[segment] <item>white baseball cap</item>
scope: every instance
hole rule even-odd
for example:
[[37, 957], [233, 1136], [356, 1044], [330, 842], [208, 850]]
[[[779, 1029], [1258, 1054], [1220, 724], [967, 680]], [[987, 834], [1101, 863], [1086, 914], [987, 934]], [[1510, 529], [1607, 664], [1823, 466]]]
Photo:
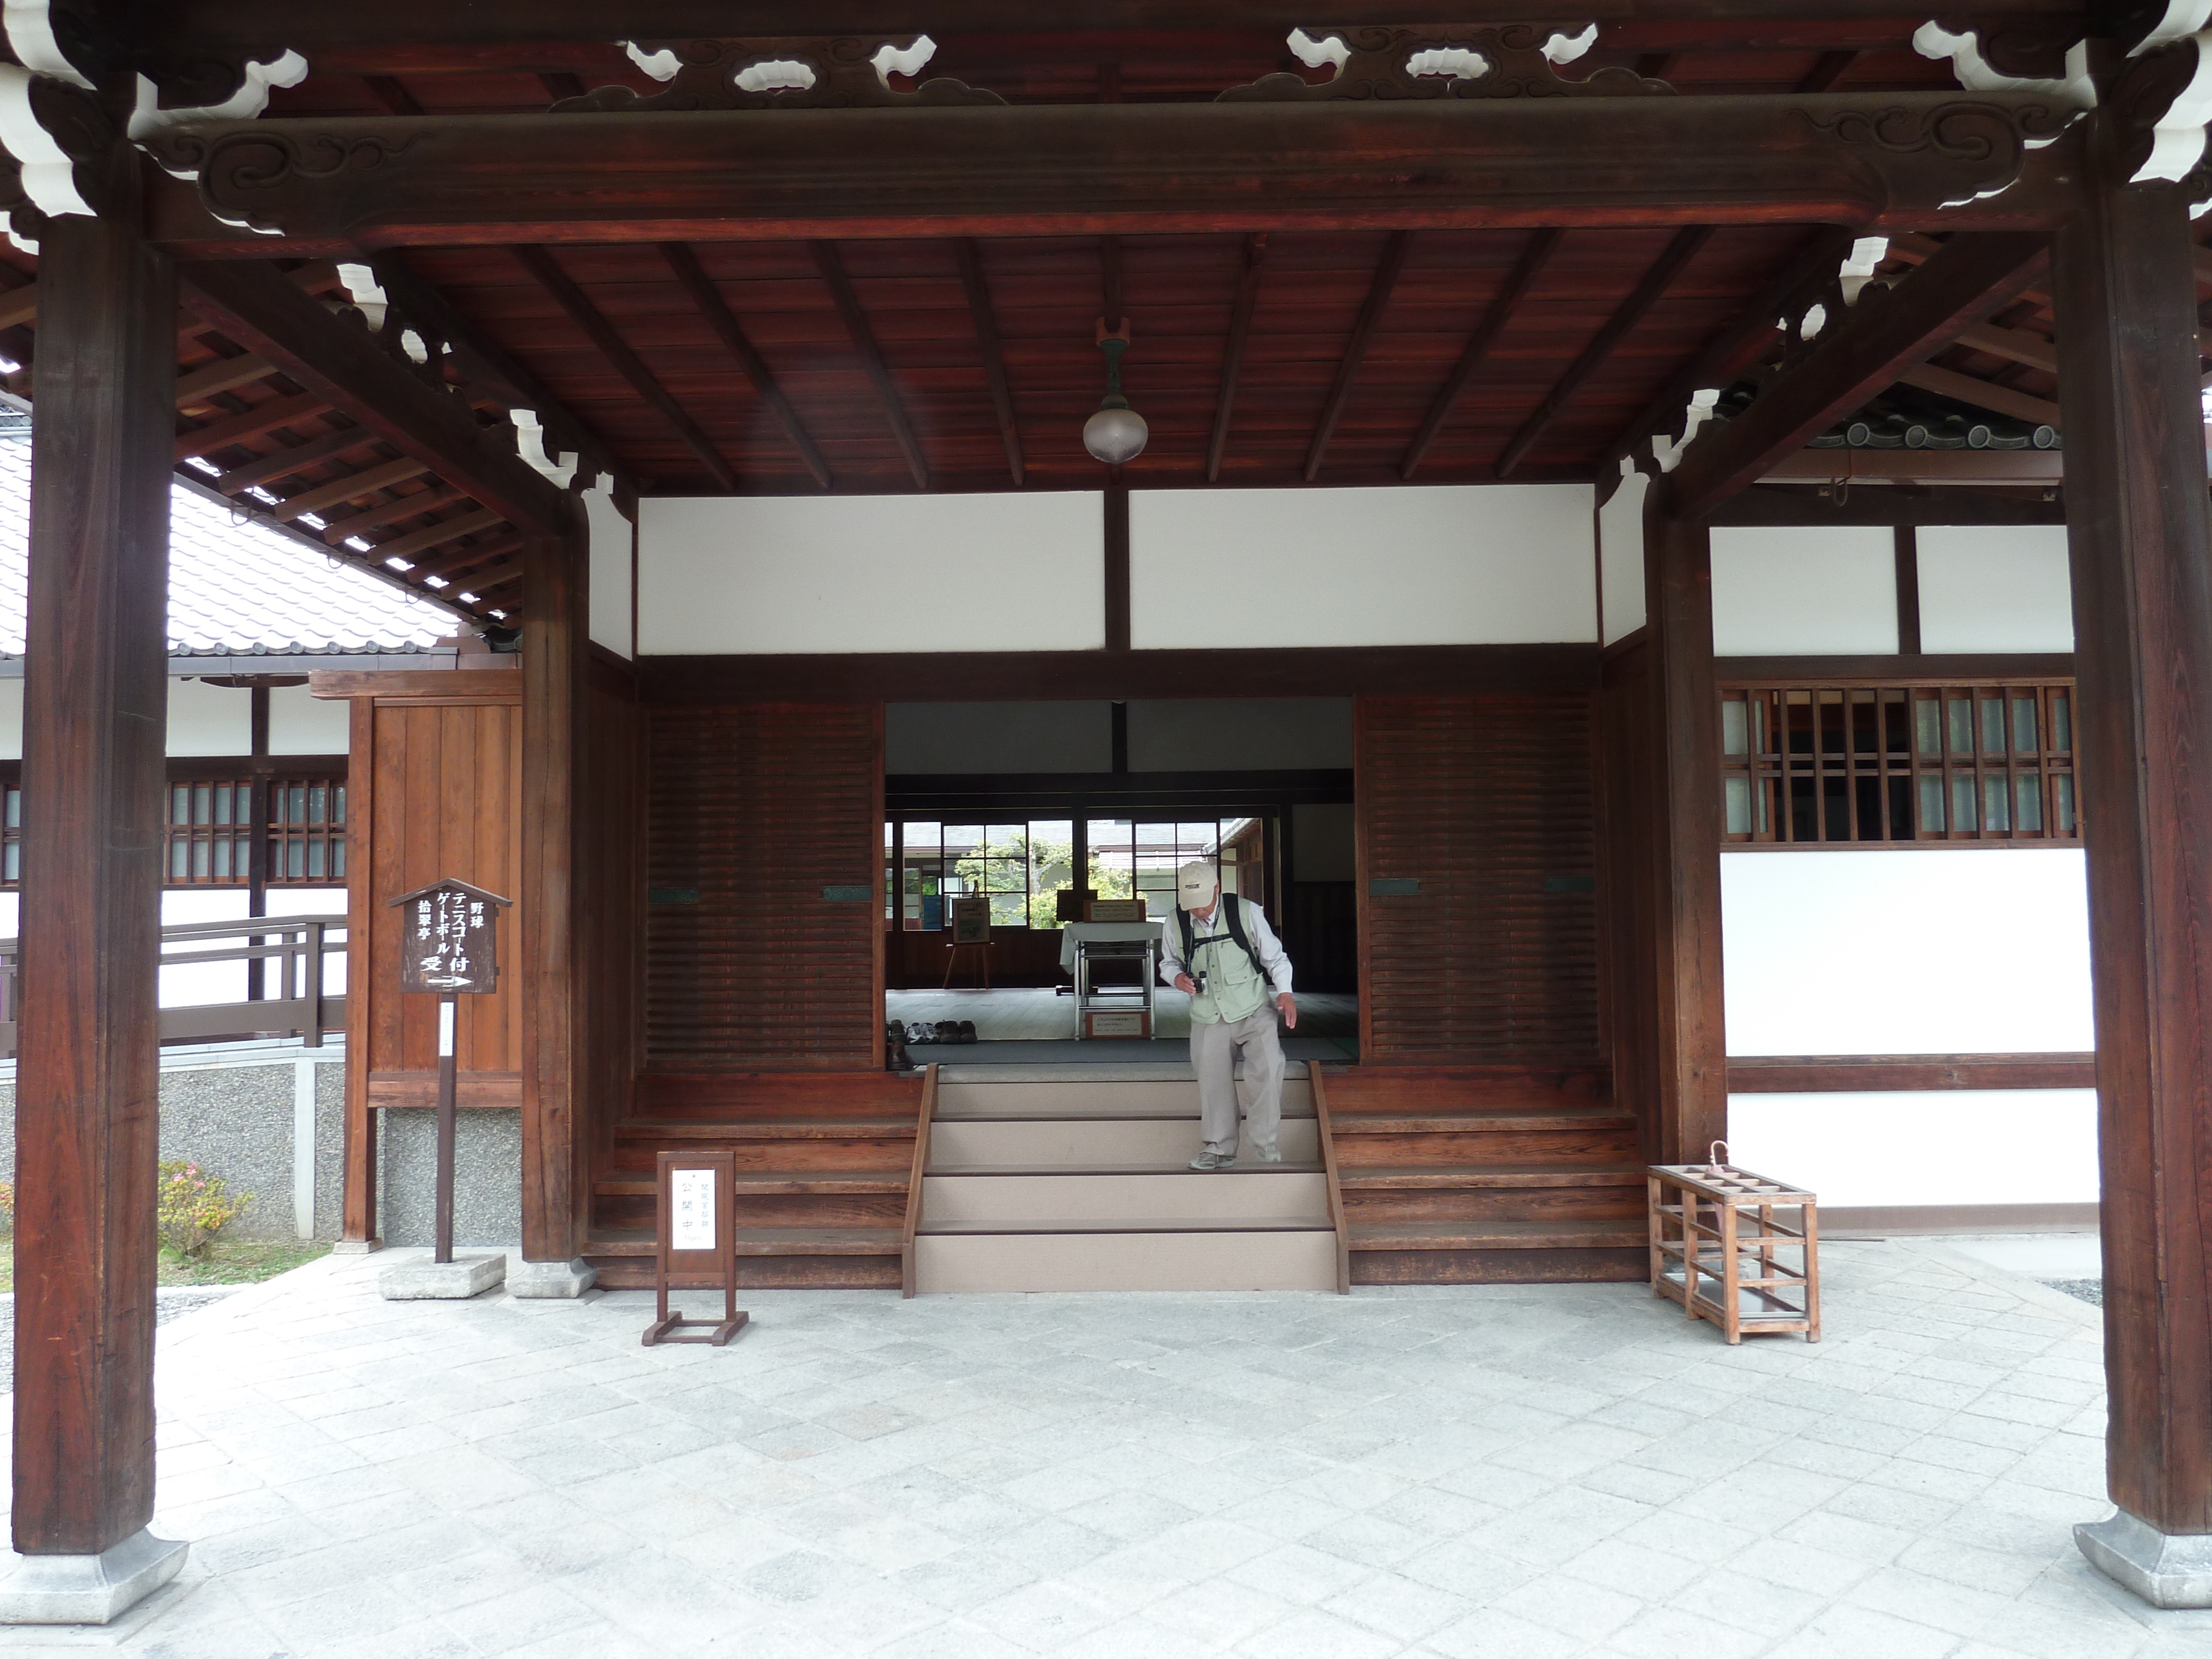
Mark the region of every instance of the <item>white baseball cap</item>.
[[1214, 866], [1207, 860], [1199, 860], [1186, 863], [1178, 869], [1177, 901], [1181, 909], [1190, 912], [1205, 908], [1213, 903], [1219, 884]]

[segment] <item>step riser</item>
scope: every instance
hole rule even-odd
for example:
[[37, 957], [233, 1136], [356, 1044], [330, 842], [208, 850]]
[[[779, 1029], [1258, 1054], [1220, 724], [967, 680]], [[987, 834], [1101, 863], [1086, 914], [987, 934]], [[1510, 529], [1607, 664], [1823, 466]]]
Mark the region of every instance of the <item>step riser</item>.
[[[937, 1119], [1049, 1114], [1105, 1117], [1187, 1113], [1195, 1116], [1200, 1101], [1196, 1082], [1187, 1081], [1073, 1081], [1063, 1083], [940, 1084], [934, 1110]], [[1281, 1090], [1285, 1113], [1312, 1114], [1310, 1086], [1304, 1079], [1286, 1079]]]
[[1644, 1200], [1640, 1193], [1629, 1194], [1613, 1188], [1584, 1188], [1485, 1189], [1364, 1194], [1346, 1190], [1342, 1197], [1348, 1223], [1387, 1225], [1398, 1221], [1600, 1219], [1637, 1219], [1645, 1215]]
[[1340, 1123], [1335, 1126], [1335, 1146], [1340, 1170], [1359, 1168], [1483, 1168], [1503, 1164], [1540, 1164], [1549, 1165], [1636, 1162], [1638, 1150], [1632, 1135], [1607, 1130], [1574, 1129], [1378, 1134], [1353, 1133]]
[[924, 1183], [923, 1224], [1057, 1220], [1113, 1221], [1141, 1219], [1306, 1220], [1327, 1225], [1327, 1185], [1322, 1175], [1222, 1172], [1210, 1174], [1025, 1176], [926, 1176]]
[[916, 1288], [926, 1292], [1036, 1292], [1107, 1291], [1334, 1291], [1336, 1266], [1334, 1234], [1311, 1233], [1125, 1234], [1098, 1236], [1042, 1235], [966, 1237], [922, 1237], [916, 1239]]
[[[903, 1194], [740, 1194], [736, 1200], [736, 1225], [805, 1228], [903, 1227], [907, 1200]], [[601, 1195], [595, 1198], [592, 1212], [593, 1226], [609, 1229], [653, 1229], [657, 1224], [656, 1200], [651, 1196]]]
[[1386, 1251], [1352, 1251], [1349, 1261], [1354, 1285], [1532, 1284], [1583, 1282], [1637, 1282], [1648, 1278], [1648, 1254], [1644, 1249], [1601, 1248]]
[[[1174, 1121], [941, 1121], [933, 1124], [930, 1152], [931, 1164], [1016, 1167], [1180, 1163], [1196, 1154], [1202, 1146], [1195, 1117]], [[1285, 1121], [1278, 1143], [1286, 1160], [1303, 1163], [1319, 1162], [1317, 1125], [1310, 1119]], [[1249, 1142], [1240, 1146], [1240, 1158], [1252, 1156]]]

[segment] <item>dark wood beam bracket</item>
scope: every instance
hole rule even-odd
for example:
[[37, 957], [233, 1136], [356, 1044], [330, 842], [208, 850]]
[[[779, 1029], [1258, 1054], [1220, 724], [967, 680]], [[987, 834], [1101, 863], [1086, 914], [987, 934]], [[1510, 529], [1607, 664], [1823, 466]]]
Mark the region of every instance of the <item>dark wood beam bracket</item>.
[[973, 238], [961, 238], [955, 241], [955, 251], [1013, 483], [1018, 487], [1024, 483], [1025, 469], [1018, 422], [1012, 399], [990, 291], [982, 267], [980, 249]]
[[1414, 232], [1401, 229], [1390, 236], [1340, 362], [1329, 393], [1310, 441], [1302, 475], [1309, 483], [1317, 480], [1328, 445], [1348, 400], [1358, 374], [1412, 250]]
[[1267, 243], [1267, 233], [1255, 233], [1246, 239], [1242, 265], [1224, 357], [1219, 388], [1208, 448], [1206, 477], [1208, 483], [1218, 482], [1225, 453], [1237, 392], [1249, 337]]
[[689, 246], [680, 243], [660, 244], [663, 258], [703, 318], [735, 358], [756, 391], [775, 415], [811, 476], [819, 485], [828, 489], [833, 479], [826, 461], [733, 312]]
[[520, 245], [512, 250], [516, 259], [572, 319], [617, 372], [667, 421], [723, 490], [734, 493], [739, 485], [736, 471], [698, 425], [622, 337], [611, 322], [545, 248]]
[[856, 295], [834, 243], [817, 240], [811, 245], [817, 268], [830, 290], [865, 373], [877, 393], [896, 442], [918, 489], [928, 489], [931, 472], [924, 453], [912, 427], [867, 316]]
[[1562, 242], [1565, 233], [1553, 228], [1534, 231], [1504, 284], [1489, 305], [1401, 462], [1399, 471], [1402, 477], [1410, 481], [1512, 316]]

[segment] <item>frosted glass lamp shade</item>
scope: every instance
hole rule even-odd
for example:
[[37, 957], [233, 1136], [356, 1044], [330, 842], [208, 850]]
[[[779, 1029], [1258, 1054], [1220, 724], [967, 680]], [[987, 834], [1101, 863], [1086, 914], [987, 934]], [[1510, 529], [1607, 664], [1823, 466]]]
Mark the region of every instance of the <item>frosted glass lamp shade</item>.
[[1094, 459], [1106, 465], [1121, 465], [1133, 459], [1143, 451], [1148, 438], [1148, 426], [1141, 416], [1127, 407], [1105, 407], [1091, 415], [1084, 428], [1085, 447]]

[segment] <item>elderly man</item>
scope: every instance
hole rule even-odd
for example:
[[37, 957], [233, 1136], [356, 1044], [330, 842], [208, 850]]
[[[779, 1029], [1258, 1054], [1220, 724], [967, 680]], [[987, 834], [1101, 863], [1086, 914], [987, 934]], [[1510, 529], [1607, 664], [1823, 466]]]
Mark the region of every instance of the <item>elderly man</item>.
[[[1164, 935], [1161, 977], [1191, 997], [1191, 1055], [1200, 1087], [1203, 1147], [1188, 1166], [1198, 1170], [1221, 1170], [1235, 1164], [1239, 1136], [1239, 1094], [1255, 1152], [1262, 1163], [1279, 1163], [1279, 1137], [1285, 1061], [1276, 1031], [1277, 1012], [1291, 1029], [1297, 1025], [1291, 965], [1258, 905], [1220, 891], [1216, 867], [1206, 860], [1193, 860], [1179, 869], [1176, 921]], [[1234, 1074], [1240, 1054], [1245, 1068], [1241, 1092]]]

